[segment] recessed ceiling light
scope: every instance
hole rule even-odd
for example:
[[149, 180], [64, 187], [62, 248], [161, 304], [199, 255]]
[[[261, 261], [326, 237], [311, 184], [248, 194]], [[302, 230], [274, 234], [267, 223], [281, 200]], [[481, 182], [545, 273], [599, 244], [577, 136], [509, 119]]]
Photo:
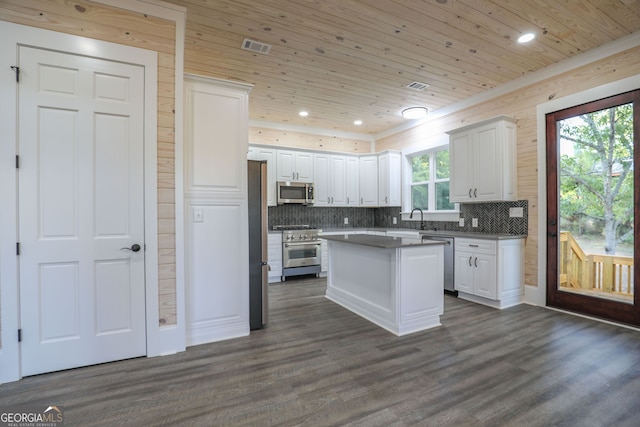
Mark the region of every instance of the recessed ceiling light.
[[423, 107], [410, 107], [403, 110], [402, 113], [403, 118], [408, 119], [418, 119], [426, 117], [428, 112], [427, 108]]
[[363, 121], [362, 123], [362, 120], [355, 120], [354, 123], [354, 125], [358, 125], [356, 126], [362, 125]]
[[521, 43], [526, 43], [534, 39], [535, 37], [536, 36], [532, 33], [525, 33], [518, 38], [518, 42]]
[[300, 111], [299, 114], [302, 117], [306, 117], [310, 114], [306, 111]]

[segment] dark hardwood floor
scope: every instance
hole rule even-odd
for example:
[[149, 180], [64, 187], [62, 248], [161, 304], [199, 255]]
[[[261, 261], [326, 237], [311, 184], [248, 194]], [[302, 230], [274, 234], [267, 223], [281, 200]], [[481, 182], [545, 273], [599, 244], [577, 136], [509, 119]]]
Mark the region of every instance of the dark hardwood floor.
[[25, 378], [19, 382], [0, 385], [0, 406], [33, 404], [62, 405], [67, 425], [92, 426], [297, 426], [548, 426], [640, 426], [640, 332], [537, 307], [524, 305], [500, 311], [445, 295], [445, 312], [441, 327], [399, 338], [323, 298], [325, 279], [296, 279], [270, 286], [271, 305], [269, 326], [244, 338], [192, 347], [185, 352], [171, 356], [130, 360]]

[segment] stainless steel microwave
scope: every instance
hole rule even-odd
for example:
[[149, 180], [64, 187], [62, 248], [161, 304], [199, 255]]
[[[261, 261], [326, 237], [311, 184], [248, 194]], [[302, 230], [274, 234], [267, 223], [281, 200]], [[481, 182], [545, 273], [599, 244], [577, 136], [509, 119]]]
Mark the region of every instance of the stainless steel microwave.
[[305, 205], [314, 203], [314, 187], [312, 183], [280, 181], [279, 181], [277, 183], [277, 204], [301, 204]]

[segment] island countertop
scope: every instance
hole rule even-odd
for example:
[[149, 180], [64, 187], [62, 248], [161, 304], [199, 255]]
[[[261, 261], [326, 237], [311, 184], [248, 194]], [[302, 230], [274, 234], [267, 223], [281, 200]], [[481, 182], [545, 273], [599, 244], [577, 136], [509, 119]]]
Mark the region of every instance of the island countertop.
[[348, 243], [385, 249], [391, 249], [413, 247], [417, 246], [438, 245], [445, 245], [447, 242], [426, 239], [402, 237], [384, 236], [361, 234], [346, 234], [342, 235], [323, 235], [321, 238], [332, 241]]

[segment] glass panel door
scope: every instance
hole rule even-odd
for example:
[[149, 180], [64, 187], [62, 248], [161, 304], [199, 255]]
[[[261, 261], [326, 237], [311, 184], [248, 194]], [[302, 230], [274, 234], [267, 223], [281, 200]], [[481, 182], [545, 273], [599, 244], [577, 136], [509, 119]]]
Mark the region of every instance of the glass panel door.
[[635, 202], [637, 195], [635, 171], [635, 139], [637, 123], [634, 116], [638, 109], [638, 90], [549, 114], [547, 118], [548, 208], [548, 304], [554, 306], [626, 323], [638, 324], [640, 319], [634, 285], [636, 281], [634, 265], [636, 256], [634, 230], [636, 225]]

